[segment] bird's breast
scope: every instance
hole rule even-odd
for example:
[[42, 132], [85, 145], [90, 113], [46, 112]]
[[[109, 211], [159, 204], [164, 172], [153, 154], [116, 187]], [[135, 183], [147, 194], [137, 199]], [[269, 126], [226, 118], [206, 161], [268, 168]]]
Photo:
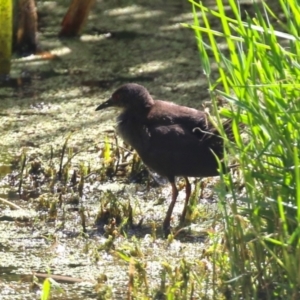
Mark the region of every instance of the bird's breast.
[[146, 151], [149, 146], [150, 133], [147, 126], [136, 119], [134, 118], [118, 118], [117, 131], [118, 135], [123, 139], [126, 144], [128, 144], [134, 148], [140, 155]]

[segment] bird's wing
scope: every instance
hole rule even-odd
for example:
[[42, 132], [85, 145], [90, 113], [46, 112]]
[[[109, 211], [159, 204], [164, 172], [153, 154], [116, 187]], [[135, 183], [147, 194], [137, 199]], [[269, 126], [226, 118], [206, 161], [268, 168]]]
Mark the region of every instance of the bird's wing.
[[223, 147], [218, 136], [218, 142], [213, 139], [204, 141], [198, 138], [197, 134], [177, 124], [172, 125], [164, 126], [156, 126], [148, 129], [150, 134], [148, 146], [145, 152], [141, 152], [140, 154], [145, 164], [160, 174], [171, 178], [171, 176], [213, 176], [217, 174], [216, 171], [218, 166], [213, 153], [221, 157], [223, 152]]
[[163, 106], [156, 106], [150, 113], [147, 119], [147, 125], [150, 129], [162, 127], [167, 126], [172, 126], [172, 130], [180, 128], [185, 132], [193, 133], [201, 139], [205, 133], [210, 127], [211, 125], [207, 118], [205, 113], [191, 108], [179, 106], [165, 101]]

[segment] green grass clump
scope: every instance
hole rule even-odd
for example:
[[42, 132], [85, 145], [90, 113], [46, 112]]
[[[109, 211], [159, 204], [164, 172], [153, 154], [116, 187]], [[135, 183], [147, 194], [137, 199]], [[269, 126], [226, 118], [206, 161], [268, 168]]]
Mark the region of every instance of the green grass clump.
[[[195, 1], [191, 1], [194, 14], [194, 30], [196, 35], [202, 68], [208, 79], [215, 110], [217, 111], [217, 96], [226, 99], [229, 105], [217, 114], [220, 122], [220, 116], [232, 117], [237, 149], [228, 144], [230, 152], [240, 157], [240, 170], [244, 183], [244, 189], [238, 193], [234, 187], [232, 175], [223, 175], [227, 188], [220, 191], [220, 201], [222, 205], [225, 231], [224, 236], [226, 247], [225, 253], [215, 253], [215, 257], [223, 258], [213, 260], [219, 272], [214, 276], [223, 279], [223, 284], [226, 289], [227, 299], [300, 299], [300, 172], [299, 168], [300, 122], [299, 100], [300, 96], [300, 44], [299, 40], [300, 24], [300, 4], [291, 0], [278, 2], [283, 15], [275, 15], [265, 2], [254, 4], [255, 17], [246, 16], [243, 21], [237, 1], [229, 0], [230, 8], [224, 6], [223, 1], [217, 0], [216, 10], [212, 10]], [[212, 30], [207, 16], [217, 18], [222, 25], [222, 32]], [[238, 127], [239, 122], [246, 123], [247, 141], [242, 140]], [[216, 81], [212, 77], [212, 66], [216, 67], [219, 75]], [[229, 11], [232, 17], [227, 17]]]

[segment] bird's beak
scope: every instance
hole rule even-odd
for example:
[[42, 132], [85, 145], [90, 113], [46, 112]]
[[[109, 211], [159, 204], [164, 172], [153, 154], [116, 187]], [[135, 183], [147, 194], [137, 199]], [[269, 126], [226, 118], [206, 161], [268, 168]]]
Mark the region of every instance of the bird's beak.
[[114, 106], [113, 105], [113, 103], [112, 98], [109, 98], [108, 100], [99, 105], [96, 109], [96, 111], [104, 109], [108, 107]]

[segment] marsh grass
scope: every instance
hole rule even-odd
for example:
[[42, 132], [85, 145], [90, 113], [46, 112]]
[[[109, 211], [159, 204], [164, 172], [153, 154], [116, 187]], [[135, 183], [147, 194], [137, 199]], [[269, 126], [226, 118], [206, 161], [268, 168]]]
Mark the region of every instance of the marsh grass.
[[[226, 290], [224, 294], [229, 299], [298, 299], [300, 294], [300, 238], [300, 185], [299, 152], [300, 137], [299, 126], [300, 119], [299, 104], [300, 89], [299, 80], [300, 70], [299, 66], [300, 46], [298, 33], [300, 29], [300, 4], [294, 1], [279, 1], [284, 16], [275, 15], [265, 2], [254, 4], [256, 13], [254, 18], [247, 17], [244, 22], [241, 18], [241, 13], [236, 1], [230, 0], [230, 10], [234, 17], [228, 17], [222, 0], [218, 0], [216, 9], [212, 10], [195, 1], [191, 1], [194, 14], [194, 25], [190, 27], [195, 31], [202, 67], [208, 79], [215, 112], [218, 111], [218, 97], [225, 99], [230, 106], [220, 110], [217, 114], [218, 123], [221, 124], [220, 116], [233, 118], [233, 130], [237, 147], [233, 147], [228, 141], [229, 153], [239, 157], [240, 170], [244, 186], [242, 194], [238, 193], [233, 184], [232, 174], [223, 175], [224, 188], [218, 191], [223, 212], [225, 248], [215, 245], [213, 262], [214, 268], [213, 286], [216, 286], [217, 278], [222, 279], [222, 284]], [[209, 21], [213, 16], [222, 24], [222, 30], [218, 32], [212, 29]], [[246, 124], [247, 142], [243, 141], [238, 125], [240, 121]], [[219, 75], [216, 81], [212, 77], [212, 62], [216, 63]], [[226, 45], [228, 50], [225, 54], [220, 41]], [[218, 298], [214, 288], [214, 299]]]

